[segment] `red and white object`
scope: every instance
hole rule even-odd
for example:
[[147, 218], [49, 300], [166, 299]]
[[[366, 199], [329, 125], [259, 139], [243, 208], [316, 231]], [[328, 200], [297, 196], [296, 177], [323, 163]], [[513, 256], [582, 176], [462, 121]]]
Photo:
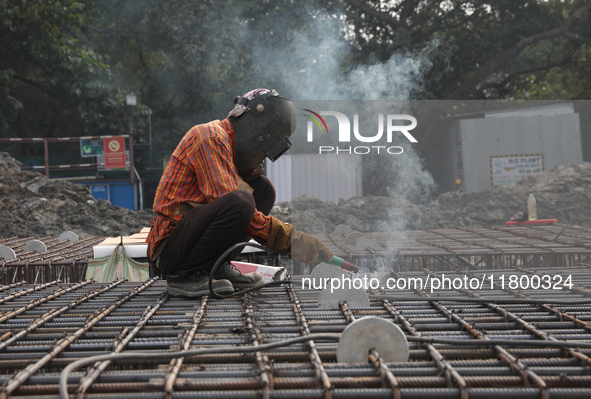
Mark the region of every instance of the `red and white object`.
[[105, 169], [122, 169], [126, 167], [125, 141], [124, 137], [120, 136], [116, 136], [103, 139], [103, 151], [105, 162]]
[[257, 272], [261, 274], [266, 282], [276, 281], [285, 279], [287, 276], [287, 270], [282, 267], [277, 267], [257, 264], [245, 262], [231, 261], [230, 263], [243, 273]]
[[537, 220], [516, 221], [508, 221], [504, 223], [507, 225], [518, 225], [539, 224], [548, 224], [557, 223], [557, 219], [535, 219]]

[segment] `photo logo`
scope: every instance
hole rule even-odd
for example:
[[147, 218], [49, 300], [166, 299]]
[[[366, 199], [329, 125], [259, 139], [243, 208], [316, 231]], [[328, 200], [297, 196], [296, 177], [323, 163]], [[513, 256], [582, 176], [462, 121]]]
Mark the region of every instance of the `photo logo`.
[[[336, 118], [338, 125], [338, 139], [339, 143], [351, 143], [353, 134], [354, 139], [361, 143], [376, 143], [382, 140], [385, 131], [387, 143], [392, 143], [395, 134], [401, 133], [409, 142], [414, 143], [419, 141], [409, 132], [417, 126], [417, 119], [410, 115], [398, 114], [378, 114], [378, 131], [375, 135], [365, 136], [360, 133], [359, 124], [359, 115], [354, 113], [352, 125], [348, 116], [343, 113], [335, 111], [321, 111], [318, 113], [308, 109], [303, 110], [313, 115], [302, 114], [312, 120], [307, 122], [307, 142], [313, 142], [314, 132], [314, 123], [318, 126], [321, 132], [328, 132], [328, 128], [326, 123], [322, 116], [332, 116]], [[343, 153], [364, 155], [373, 152], [377, 152], [378, 154], [382, 151], [392, 154], [399, 154], [403, 153], [403, 148], [399, 146], [393, 146], [375, 145], [369, 146], [365, 145], [352, 147], [338, 147], [324, 145], [319, 147], [319, 154], [326, 153]]]
[[322, 117], [317, 113], [313, 111], [308, 109], [304, 109], [304, 111], [306, 111], [314, 115], [314, 116], [307, 115], [305, 114], [301, 114], [311, 119], [316, 123], [321, 130], [321, 132], [323, 131], [320, 123], [321, 121], [326, 131], [326, 133], [328, 133], [328, 129], [326, 123]]

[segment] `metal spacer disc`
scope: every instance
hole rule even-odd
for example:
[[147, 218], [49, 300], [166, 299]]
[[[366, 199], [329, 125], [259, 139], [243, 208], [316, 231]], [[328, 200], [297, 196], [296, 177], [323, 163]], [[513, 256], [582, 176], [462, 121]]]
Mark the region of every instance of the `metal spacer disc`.
[[375, 238], [366, 236], [365, 236], [358, 238], [355, 244], [354, 250], [365, 250], [369, 248], [379, 250], [383, 250], [383, 249]]
[[338, 266], [331, 265], [326, 263], [320, 263], [311, 271], [310, 277], [314, 279], [335, 278], [340, 278], [343, 276], [352, 276], [353, 274], [347, 271], [342, 269]]
[[4, 246], [0, 246], [0, 259], [7, 260], [15, 259], [16, 257], [15, 251], [10, 248], [11, 247]]
[[398, 326], [388, 320], [377, 317], [368, 316], [356, 320], [347, 326], [343, 332], [339, 340], [337, 350], [337, 362], [342, 363], [367, 363], [369, 351], [374, 348], [377, 351], [384, 362], [404, 362], [408, 361], [409, 355], [408, 343], [404, 334]]
[[344, 236], [352, 232], [353, 231], [351, 227], [347, 225], [343, 224], [336, 226], [333, 232], [333, 235], [337, 237]]
[[326, 287], [319, 293], [318, 302], [319, 307], [324, 308], [340, 309], [339, 302], [343, 301], [347, 302], [347, 305], [351, 307], [369, 307], [370, 305], [369, 297], [367, 293], [364, 289], [351, 287], [341, 288], [336, 289], [332, 287], [330, 282], [328, 282]]
[[345, 242], [344, 240], [345, 245], [350, 246], [354, 246], [356, 242], [359, 238], [364, 237], [364, 234], [360, 232], [355, 231], [346, 235]]
[[79, 238], [78, 237], [75, 232], [69, 231], [63, 231], [58, 238], [59, 241], [64, 241], [66, 240], [72, 243], [77, 242]]
[[47, 251], [47, 247], [46, 246], [42, 241], [34, 239], [35, 240], [31, 240], [24, 246], [23, 251], [24, 252], [34, 251], [38, 253], [46, 252]]

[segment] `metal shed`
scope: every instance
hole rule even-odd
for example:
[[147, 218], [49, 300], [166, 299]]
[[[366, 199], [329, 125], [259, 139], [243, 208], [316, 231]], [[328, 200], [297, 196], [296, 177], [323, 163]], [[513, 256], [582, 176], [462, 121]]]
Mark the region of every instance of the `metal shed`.
[[[528, 103], [529, 107], [484, 113], [482, 117], [461, 117], [455, 121], [455, 156], [457, 163], [449, 172], [454, 172], [463, 181], [463, 189], [468, 192], [489, 189], [499, 184], [495, 183], [496, 173], [506, 172], [501, 164], [496, 170], [494, 163], [495, 159], [513, 161], [526, 161], [534, 156], [541, 160], [541, 169], [527, 163], [521, 174], [514, 175], [518, 178], [548, 170], [560, 165], [566, 166], [583, 162], [579, 116], [574, 110], [572, 103], [562, 103], [538, 106]], [[505, 165], [507, 170], [515, 165]], [[505, 178], [505, 182], [514, 180]]]

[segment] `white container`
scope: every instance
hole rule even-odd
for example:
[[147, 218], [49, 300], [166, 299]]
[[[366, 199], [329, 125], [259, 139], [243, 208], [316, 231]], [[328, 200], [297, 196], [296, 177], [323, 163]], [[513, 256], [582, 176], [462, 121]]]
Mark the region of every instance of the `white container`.
[[530, 191], [529, 196], [527, 201], [528, 215], [528, 220], [532, 221], [533, 220], [537, 220], [537, 211], [536, 200], [534, 196], [533, 191]]
[[262, 275], [266, 283], [274, 281], [282, 280], [286, 279], [287, 275], [287, 270], [282, 267], [277, 267], [257, 264], [245, 262], [231, 261], [230, 263], [240, 270], [240, 272], [245, 273], [257, 272]]

